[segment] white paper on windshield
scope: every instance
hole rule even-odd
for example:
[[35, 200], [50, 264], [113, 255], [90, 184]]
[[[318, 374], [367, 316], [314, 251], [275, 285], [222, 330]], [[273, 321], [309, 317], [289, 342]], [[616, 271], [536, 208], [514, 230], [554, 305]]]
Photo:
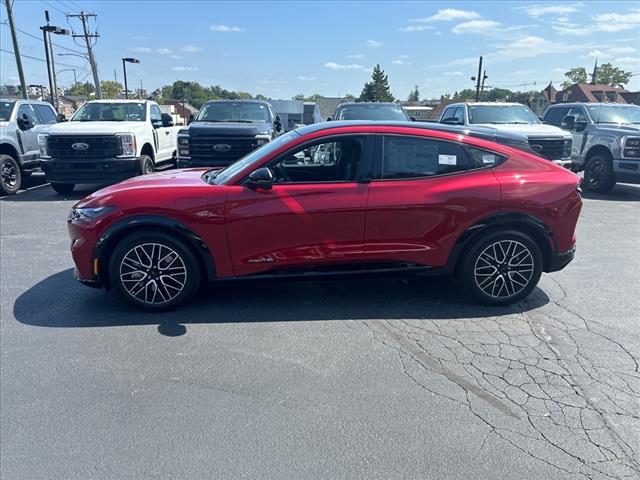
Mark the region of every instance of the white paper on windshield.
[[439, 154], [438, 157], [438, 163], [441, 165], [456, 165], [457, 163], [457, 156], [455, 155], [447, 155]]
[[495, 163], [496, 159], [496, 156], [492, 154], [483, 154], [482, 157], [483, 164], [491, 164]]

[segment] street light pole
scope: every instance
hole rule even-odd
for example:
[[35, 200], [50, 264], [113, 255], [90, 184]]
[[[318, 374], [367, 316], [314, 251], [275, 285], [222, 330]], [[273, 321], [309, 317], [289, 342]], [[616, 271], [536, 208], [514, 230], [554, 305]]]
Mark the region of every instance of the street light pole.
[[125, 99], [128, 99], [128, 85], [127, 80], [126, 63], [140, 63], [140, 60], [133, 58], [128, 57], [126, 58], [122, 58], [123, 67], [124, 79], [125, 95]]
[[55, 67], [53, 55], [53, 51], [50, 37], [50, 33], [61, 35], [68, 35], [71, 33], [67, 30], [56, 26], [49, 25], [49, 15], [48, 11], [45, 11], [45, 17], [47, 25], [39, 28], [43, 31], [43, 37], [45, 48], [45, 54], [49, 79], [50, 93], [51, 102], [57, 110], [59, 106], [58, 102], [56, 76], [55, 75]]

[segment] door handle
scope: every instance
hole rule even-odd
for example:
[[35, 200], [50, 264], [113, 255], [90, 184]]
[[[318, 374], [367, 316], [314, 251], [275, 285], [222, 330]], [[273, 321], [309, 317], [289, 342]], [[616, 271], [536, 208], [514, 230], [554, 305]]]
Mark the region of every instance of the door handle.
[[165, 135], [169, 135], [170, 133], [170, 131], [165, 131]]

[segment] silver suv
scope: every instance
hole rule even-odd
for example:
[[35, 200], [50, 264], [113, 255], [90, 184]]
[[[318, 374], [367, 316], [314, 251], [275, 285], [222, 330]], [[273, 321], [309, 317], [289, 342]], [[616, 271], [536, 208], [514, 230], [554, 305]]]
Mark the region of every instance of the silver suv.
[[616, 182], [640, 184], [640, 106], [611, 103], [564, 103], [550, 106], [545, 110], [543, 117], [545, 123], [557, 126], [570, 132], [573, 137], [572, 158], [572, 169], [577, 172], [584, 170], [584, 187], [591, 191], [603, 193], [612, 189]]
[[21, 187], [22, 179], [28, 176], [34, 171], [40, 168], [40, 150], [38, 140], [38, 135], [47, 131], [54, 124], [61, 120], [54, 109], [49, 103], [33, 100], [0, 99], [0, 194], [15, 194]]

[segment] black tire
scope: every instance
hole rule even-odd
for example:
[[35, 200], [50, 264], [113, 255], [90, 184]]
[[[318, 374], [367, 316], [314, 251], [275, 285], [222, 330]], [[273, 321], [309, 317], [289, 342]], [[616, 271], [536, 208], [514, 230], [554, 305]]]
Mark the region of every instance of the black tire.
[[527, 235], [516, 230], [500, 230], [485, 235], [473, 243], [465, 253], [462, 259], [458, 273], [459, 279], [467, 291], [483, 304], [492, 305], [508, 305], [519, 301], [528, 296], [538, 283], [542, 272], [543, 258], [539, 246]]
[[613, 169], [612, 159], [602, 153], [589, 158], [585, 165], [583, 185], [589, 191], [600, 193], [605, 193], [611, 190], [615, 185], [615, 175]]
[[55, 191], [59, 194], [66, 195], [64, 194], [69, 194], [74, 190], [75, 186], [75, 184], [70, 184], [56, 183], [52, 182], [50, 184], [54, 191]]
[[140, 165], [139, 174], [142, 175], [149, 174], [155, 172], [155, 166], [154, 162], [152, 158], [146, 155], [142, 155], [140, 158]]
[[164, 311], [174, 309], [191, 298], [200, 286], [200, 271], [198, 262], [189, 247], [180, 239], [165, 232], [147, 231], [132, 234], [121, 240], [115, 248], [109, 260], [109, 275], [110, 283], [120, 296], [135, 307], [148, 311]]
[[13, 157], [3, 154], [0, 157], [0, 193], [4, 195], [12, 195], [18, 192], [21, 186], [22, 180], [22, 174], [18, 162]]

